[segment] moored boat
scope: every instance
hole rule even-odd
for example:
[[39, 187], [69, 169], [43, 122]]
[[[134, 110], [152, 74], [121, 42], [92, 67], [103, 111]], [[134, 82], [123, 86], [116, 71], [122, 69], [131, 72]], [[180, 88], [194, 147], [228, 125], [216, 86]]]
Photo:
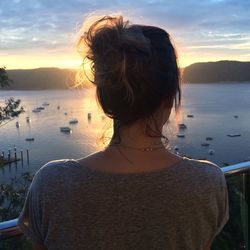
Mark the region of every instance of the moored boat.
[[44, 110], [45, 108], [41, 106], [37, 107], [38, 110]]
[[71, 120], [70, 119], [69, 124], [74, 124], [78, 123], [78, 120], [75, 118]]
[[229, 134], [226, 136], [231, 137], [240, 137], [242, 135], [240, 134]]
[[184, 134], [177, 134], [177, 137], [182, 138], [186, 137], [185, 136]]
[[211, 137], [206, 137], [206, 140], [209, 141], [213, 140], [213, 138]]
[[41, 110], [37, 108], [35, 108], [31, 111], [35, 113], [41, 112]]
[[60, 131], [66, 133], [71, 133], [72, 131], [70, 127], [60, 127]]
[[178, 125], [179, 127], [179, 129], [187, 129], [187, 126], [184, 124], [182, 123]]
[[32, 141], [36, 140], [32, 137], [28, 138], [26, 138], [26, 141]]
[[214, 155], [215, 152], [214, 149], [209, 149], [208, 154], [210, 155]]

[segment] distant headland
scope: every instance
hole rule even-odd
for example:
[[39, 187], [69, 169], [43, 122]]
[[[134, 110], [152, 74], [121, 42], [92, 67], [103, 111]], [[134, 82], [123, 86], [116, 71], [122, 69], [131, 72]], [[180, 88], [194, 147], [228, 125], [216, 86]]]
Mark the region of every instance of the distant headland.
[[48, 68], [38, 68], [34, 69], [23, 69], [7, 70], [9, 77], [13, 82], [10, 86], [4, 88], [4, 90], [36, 90], [63, 89], [67, 89], [73, 86], [75, 77], [76, 70], [70, 69]]
[[[188, 66], [182, 70], [182, 77], [184, 82], [191, 83], [235, 82], [250, 82], [250, 62], [230, 61], [220, 61], [216, 62], [195, 63]], [[9, 77], [14, 82], [8, 87], [4, 89], [9, 90], [36, 90], [59, 89], [67, 89], [74, 85], [74, 76], [77, 70], [71, 69], [47, 68], [36, 68], [38, 69], [7, 70]]]
[[196, 63], [191, 65], [183, 69], [183, 73], [182, 77], [184, 82], [193, 83], [202, 83], [235, 82], [250, 82], [250, 62], [230, 61], [219, 61], [215, 62]]

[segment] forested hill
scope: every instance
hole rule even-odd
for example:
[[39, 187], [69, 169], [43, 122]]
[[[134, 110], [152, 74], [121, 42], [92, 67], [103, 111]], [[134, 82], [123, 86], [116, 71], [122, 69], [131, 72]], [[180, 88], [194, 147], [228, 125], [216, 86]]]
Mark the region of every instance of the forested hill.
[[193, 83], [228, 82], [250, 82], [250, 62], [228, 61], [219, 61], [217, 62], [196, 63], [186, 67], [183, 71], [183, 81], [186, 82]]
[[[226, 61], [220, 61], [216, 62], [195, 63], [183, 69], [183, 78], [184, 82], [195, 83], [230, 82], [250, 82], [250, 62]], [[74, 76], [77, 71], [70, 69], [48, 68], [39, 68], [35, 69], [15, 70], [7, 70], [9, 77], [13, 82], [9, 87], [4, 88], [9, 90], [13, 89], [16, 90], [33, 90], [56, 89], [66, 89], [69, 87], [74, 85]]]
[[9, 87], [6, 87], [3, 89], [8, 90], [12, 89], [19, 90], [33, 90], [56, 89], [66, 89], [74, 84], [74, 77], [75, 71], [70, 69], [48, 68], [38, 68], [36, 69], [14, 70], [7, 70], [10, 79], [13, 80]]

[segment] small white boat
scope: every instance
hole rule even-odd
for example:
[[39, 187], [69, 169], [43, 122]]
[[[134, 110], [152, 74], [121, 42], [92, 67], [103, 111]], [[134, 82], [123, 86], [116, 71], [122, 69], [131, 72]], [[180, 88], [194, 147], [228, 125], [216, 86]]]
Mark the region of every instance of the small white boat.
[[211, 137], [206, 137], [207, 142], [208, 141], [212, 141], [214, 139]]
[[17, 120], [16, 125], [16, 127], [19, 128], [20, 126], [20, 124]]
[[186, 125], [182, 123], [182, 124], [177, 125], [179, 126], [179, 129], [187, 129], [187, 126]]
[[78, 120], [74, 118], [75, 119], [70, 120], [69, 123], [70, 124], [77, 124], [78, 122]]
[[36, 108], [31, 111], [35, 113], [41, 112], [41, 110], [37, 108]]
[[240, 134], [229, 134], [226, 136], [231, 137], [240, 137], [242, 135]]
[[60, 131], [66, 133], [71, 133], [72, 131], [70, 127], [60, 127]]
[[47, 102], [45, 102], [41, 105], [44, 106], [48, 106], [51, 105]]
[[185, 135], [183, 134], [177, 134], [177, 137], [181, 138], [185, 138]]
[[41, 106], [36, 108], [39, 110], [44, 110], [45, 108]]
[[28, 138], [26, 138], [26, 141], [32, 141], [36, 140], [32, 137]]
[[215, 151], [213, 149], [209, 149], [208, 154], [210, 155], [214, 155]]

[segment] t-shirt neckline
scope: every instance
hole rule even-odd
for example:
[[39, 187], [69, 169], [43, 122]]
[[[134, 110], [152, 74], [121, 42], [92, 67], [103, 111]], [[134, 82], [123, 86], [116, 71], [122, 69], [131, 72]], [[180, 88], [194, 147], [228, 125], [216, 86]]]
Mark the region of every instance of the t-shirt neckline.
[[[103, 171], [92, 168], [86, 165], [84, 165], [84, 168], [90, 172], [97, 174], [103, 175], [118, 176], [135, 176], [152, 175], [162, 173], [176, 168], [177, 166], [182, 165], [182, 163], [189, 159], [185, 157], [181, 157], [182, 159], [167, 167], [164, 167], [160, 169], [154, 171], [138, 172], [115, 172]], [[80, 164], [79, 161], [74, 159], [73, 161], [75, 162], [82, 167], [83, 165]]]

